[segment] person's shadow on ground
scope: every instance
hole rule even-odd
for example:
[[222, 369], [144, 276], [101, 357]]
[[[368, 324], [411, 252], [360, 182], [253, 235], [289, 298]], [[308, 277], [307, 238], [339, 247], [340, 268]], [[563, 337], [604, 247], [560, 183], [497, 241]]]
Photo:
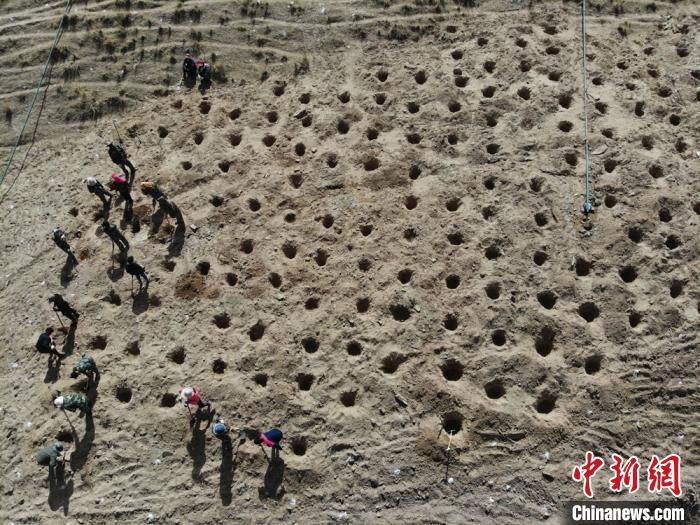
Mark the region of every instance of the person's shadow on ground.
[[54, 355], [49, 355], [46, 374], [44, 379], [44, 383], [54, 383], [58, 380], [61, 364], [61, 360], [58, 356]]
[[192, 469], [192, 479], [198, 482], [201, 478], [201, 471], [206, 461], [205, 439], [210, 417], [205, 420], [199, 412], [193, 417], [191, 425], [192, 436], [190, 441], [187, 445], [187, 449], [193, 462]]
[[112, 262], [116, 261], [122, 268], [126, 265], [128, 254], [128, 249], [124, 251], [120, 250], [115, 253], [115, 246], [112, 242]]
[[176, 220], [176, 225], [169, 247], [169, 252], [171, 256], [176, 256], [180, 254], [184, 246], [186, 231], [186, 226], [183, 215], [180, 209], [177, 205], [172, 205], [172, 217]]
[[133, 217], [133, 202], [125, 202], [125, 204], [121, 224], [120, 224], [122, 231], [125, 231], [128, 225], [130, 224]]
[[109, 219], [111, 207], [111, 202], [109, 202], [109, 204], [104, 203], [101, 209], [101, 215], [99, 218], [96, 213], [95, 215], [95, 219], [98, 220], [104, 221]]
[[86, 388], [86, 393], [91, 408], [95, 405], [97, 398], [98, 394], [97, 389], [99, 385], [100, 377], [101, 377], [99, 371], [96, 371], [92, 376], [88, 376]]
[[58, 330], [65, 333], [62, 349], [63, 351], [63, 356], [49, 355], [48, 365], [46, 375], [44, 379], [44, 383], [53, 383], [57, 381], [59, 377], [60, 369], [62, 363], [62, 359], [71, 355], [72, 355], [75, 345], [75, 336], [77, 324], [71, 323], [67, 330], [64, 326]]
[[[232, 498], [232, 483], [236, 466], [235, 462], [235, 458], [233, 450], [233, 445], [230, 437], [226, 436], [222, 441], [222, 459], [220, 467], [220, 476], [219, 491], [223, 507], [231, 504]], [[237, 456], [238, 448], [237, 446], [235, 455]]]
[[124, 266], [122, 265], [115, 267], [113, 264], [107, 271], [108, 276], [111, 281], [115, 282], [120, 279], [124, 276]]
[[[79, 439], [74, 427], [71, 426], [74, 438], [75, 448], [70, 458], [71, 471], [75, 472], [81, 469], [86, 463], [95, 438], [95, 427], [91, 409], [85, 416], [85, 432], [82, 439]], [[90, 398], [91, 387], [88, 385], [88, 397]], [[90, 407], [95, 403], [90, 399]]]
[[68, 356], [72, 355], [75, 345], [75, 336], [77, 325], [76, 323], [71, 323], [65, 336], [62, 349], [64, 356]]
[[64, 288], [68, 286], [75, 276], [73, 271], [76, 265], [70, 256], [67, 256], [65, 263], [61, 270], [60, 276], [60, 280], [61, 284]]
[[180, 255], [184, 246], [185, 238], [185, 228], [177, 226], [175, 230], [170, 243], [168, 247], [168, 252], [171, 257], [176, 257]]
[[146, 287], [140, 289], [136, 295], [133, 295], [133, 299], [132, 310], [134, 314], [139, 315], [143, 313], [148, 310], [149, 306], [149, 296], [148, 291]]
[[70, 498], [74, 491], [72, 475], [68, 475], [68, 480], [66, 480], [65, 465], [63, 461], [59, 461], [54, 469], [49, 469], [49, 494], [48, 499], [49, 507], [54, 511], [63, 507], [63, 511], [64, 515], [68, 515]]
[[171, 257], [175, 257], [180, 255], [184, 246], [186, 229], [185, 226], [178, 223], [175, 229], [170, 243], [168, 248], [168, 252]]
[[97, 209], [94, 209], [93, 214], [93, 221], [96, 222], [101, 223], [106, 220], [108, 220], [110, 215], [111, 203], [108, 205], [103, 203], [101, 207]]
[[284, 477], [285, 463], [283, 459], [279, 455], [279, 449], [273, 448], [272, 452], [264, 478], [264, 484], [259, 490], [260, 499], [269, 498], [279, 500], [284, 496], [284, 488], [282, 485]]
[[150, 228], [150, 235], [153, 236], [157, 235], [163, 223], [165, 216], [164, 212], [160, 207], [151, 215]]

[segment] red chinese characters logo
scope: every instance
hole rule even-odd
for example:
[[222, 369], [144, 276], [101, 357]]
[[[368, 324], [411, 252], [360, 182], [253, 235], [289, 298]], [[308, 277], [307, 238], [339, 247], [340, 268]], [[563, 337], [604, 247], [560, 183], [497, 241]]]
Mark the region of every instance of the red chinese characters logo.
[[[659, 493], [666, 489], [676, 497], [680, 497], [682, 493], [681, 486], [681, 458], [676, 454], [671, 454], [661, 459], [654, 454], [647, 469], [648, 481], [648, 492], [653, 493]], [[620, 493], [626, 489], [629, 493], [635, 493], [639, 488], [640, 461], [637, 457], [633, 456], [626, 460], [618, 454], [612, 454], [612, 462], [610, 469], [613, 474], [609, 479], [609, 487], [612, 492]], [[573, 480], [583, 484], [583, 494], [589, 498], [593, 497], [592, 481], [595, 476], [605, 464], [604, 460], [587, 450], [584, 464], [574, 466], [572, 473]]]
[[609, 482], [611, 491], [616, 492], [622, 492], [623, 487], [627, 487], [630, 493], [635, 493], [639, 487], [639, 469], [640, 467], [638, 457], [632, 456], [626, 463], [622, 457], [616, 454], [612, 454], [613, 462], [610, 468], [613, 472], [614, 476], [610, 478]]
[[651, 461], [647, 470], [648, 474], [648, 491], [654, 493], [658, 493], [667, 488], [674, 496], [678, 497], [682, 494], [680, 477], [681, 461], [680, 457], [676, 454], [671, 454], [660, 460], [656, 455], [653, 455]]
[[592, 485], [592, 479], [599, 470], [603, 467], [605, 463], [603, 459], [595, 456], [592, 452], [588, 451], [586, 453], [586, 460], [584, 464], [575, 466], [572, 473], [573, 481], [583, 482], [583, 489], [584, 495], [589, 498], [593, 498]]

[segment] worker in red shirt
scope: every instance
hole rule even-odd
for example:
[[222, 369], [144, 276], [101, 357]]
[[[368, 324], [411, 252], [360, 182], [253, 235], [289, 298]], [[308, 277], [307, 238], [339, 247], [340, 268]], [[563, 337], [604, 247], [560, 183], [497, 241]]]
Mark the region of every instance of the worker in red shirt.
[[197, 407], [197, 411], [201, 410], [202, 408], [206, 407], [211, 411], [211, 403], [203, 399], [200, 394], [196, 387], [183, 387], [178, 390], [179, 397], [183, 404], [188, 407], [193, 406]]

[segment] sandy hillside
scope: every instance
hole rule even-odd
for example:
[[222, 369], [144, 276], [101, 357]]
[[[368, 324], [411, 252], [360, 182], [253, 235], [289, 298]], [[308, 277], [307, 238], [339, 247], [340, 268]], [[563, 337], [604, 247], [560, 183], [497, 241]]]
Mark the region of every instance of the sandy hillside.
[[[3, 313], [0, 362], [4, 387], [0, 522], [17, 524], [210, 523], [556, 523], [564, 501], [582, 496], [570, 473], [590, 449], [610, 461], [610, 454], [638, 455], [645, 470], [651, 455], [681, 454], [686, 502], [697, 485], [700, 441], [699, 388], [700, 63], [698, 33], [700, 10], [695, 2], [592, 2], [588, 31], [589, 127], [595, 212], [584, 229], [582, 121], [579, 12], [575, 3], [489, 3], [473, 8], [451, 1], [284, 2], [112, 0], [75, 2], [54, 55], [55, 61], [8, 176], [0, 187], [0, 303]], [[0, 7], [1, 143], [4, 160], [21, 127], [63, 12], [62, 1], [8, 0]], [[182, 247], [171, 241], [175, 223], [154, 219], [150, 200], [135, 190], [134, 220], [122, 221], [123, 203], [110, 210], [152, 280], [148, 293], [135, 296], [101, 228], [99, 200], [87, 192], [82, 179], [93, 175], [105, 183], [114, 169], [104, 143], [116, 139], [116, 123], [141, 180], [155, 180], [181, 209], [187, 225]], [[260, 448], [248, 441], [231, 457], [205, 426], [191, 431], [186, 409], [173, 405], [177, 387], [194, 383], [233, 427], [285, 430], [282, 460], [268, 464]], [[61, 370], [49, 370], [33, 344], [47, 324], [59, 325], [46, 299], [58, 291], [82, 314]], [[70, 415], [74, 430], [51, 402], [56, 393], [86, 389], [86, 382], [69, 379], [70, 371], [82, 353], [93, 355], [102, 371], [92, 422]], [[214, 87], [206, 96], [176, 87], [182, 55], [189, 47], [215, 67]], [[46, 469], [35, 464], [34, 454], [57, 437], [68, 443], [67, 487], [50, 487]], [[62, 226], [82, 262], [72, 271], [48, 236], [53, 227]], [[607, 475], [595, 479], [596, 495], [608, 498]], [[446, 430], [454, 432], [448, 465]]]

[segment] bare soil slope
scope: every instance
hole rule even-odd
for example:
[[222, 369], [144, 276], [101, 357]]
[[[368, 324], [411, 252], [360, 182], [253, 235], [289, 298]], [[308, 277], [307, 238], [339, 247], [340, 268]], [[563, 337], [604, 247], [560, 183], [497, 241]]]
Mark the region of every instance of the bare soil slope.
[[[5, 523], [247, 523], [526, 523], [555, 522], [564, 501], [582, 496], [570, 473], [588, 449], [606, 457], [681, 453], [685, 492], [692, 491], [698, 475], [698, 324], [700, 315], [698, 223], [700, 219], [698, 9], [694, 2], [592, 5], [588, 31], [589, 123], [593, 193], [597, 207], [590, 232], [583, 227], [583, 135], [579, 16], [574, 3], [525, 5], [496, 3], [469, 8], [450, 2], [251, 3], [210, 0], [175, 2], [76, 2], [56, 52], [48, 90], [41, 96], [13, 168], [1, 186], [0, 368], [4, 385], [1, 520]], [[85, 190], [85, 176], [107, 181], [114, 168], [106, 154], [105, 142], [116, 139], [114, 118], [137, 170], [137, 181], [155, 180], [182, 210], [188, 226], [182, 249], [169, 244], [174, 225], [154, 222], [150, 200], [135, 191], [137, 224], [121, 222], [134, 255], [152, 277], [149, 292], [132, 300], [129, 283], [100, 228], [98, 200]], [[15, 140], [63, 11], [62, 2], [11, 0], [0, 11], [4, 159]], [[191, 432], [184, 407], [173, 406], [173, 393], [183, 384], [196, 384], [232, 427], [281, 427], [286, 433], [282, 462], [269, 467], [260, 449], [247, 441], [231, 459], [208, 430]], [[33, 348], [45, 325], [57, 322], [46, 299], [58, 291], [82, 313], [71, 351], [56, 377]], [[102, 372], [92, 428], [71, 414], [76, 433], [51, 403], [54, 394], [86, 387], [68, 374], [82, 352], [94, 356]], [[72, 443], [67, 464], [75, 473], [66, 490], [53, 489], [33, 455], [56, 437]], [[175, 86], [186, 47], [207, 58], [215, 68], [214, 88], [205, 96]], [[47, 236], [53, 227], [63, 227], [82, 262], [73, 272]], [[595, 481], [597, 495], [608, 497], [606, 475]], [[454, 433], [446, 481], [447, 430]], [[265, 486], [279, 486], [275, 497], [267, 496]], [[123, 204], [110, 213], [119, 223]]]

